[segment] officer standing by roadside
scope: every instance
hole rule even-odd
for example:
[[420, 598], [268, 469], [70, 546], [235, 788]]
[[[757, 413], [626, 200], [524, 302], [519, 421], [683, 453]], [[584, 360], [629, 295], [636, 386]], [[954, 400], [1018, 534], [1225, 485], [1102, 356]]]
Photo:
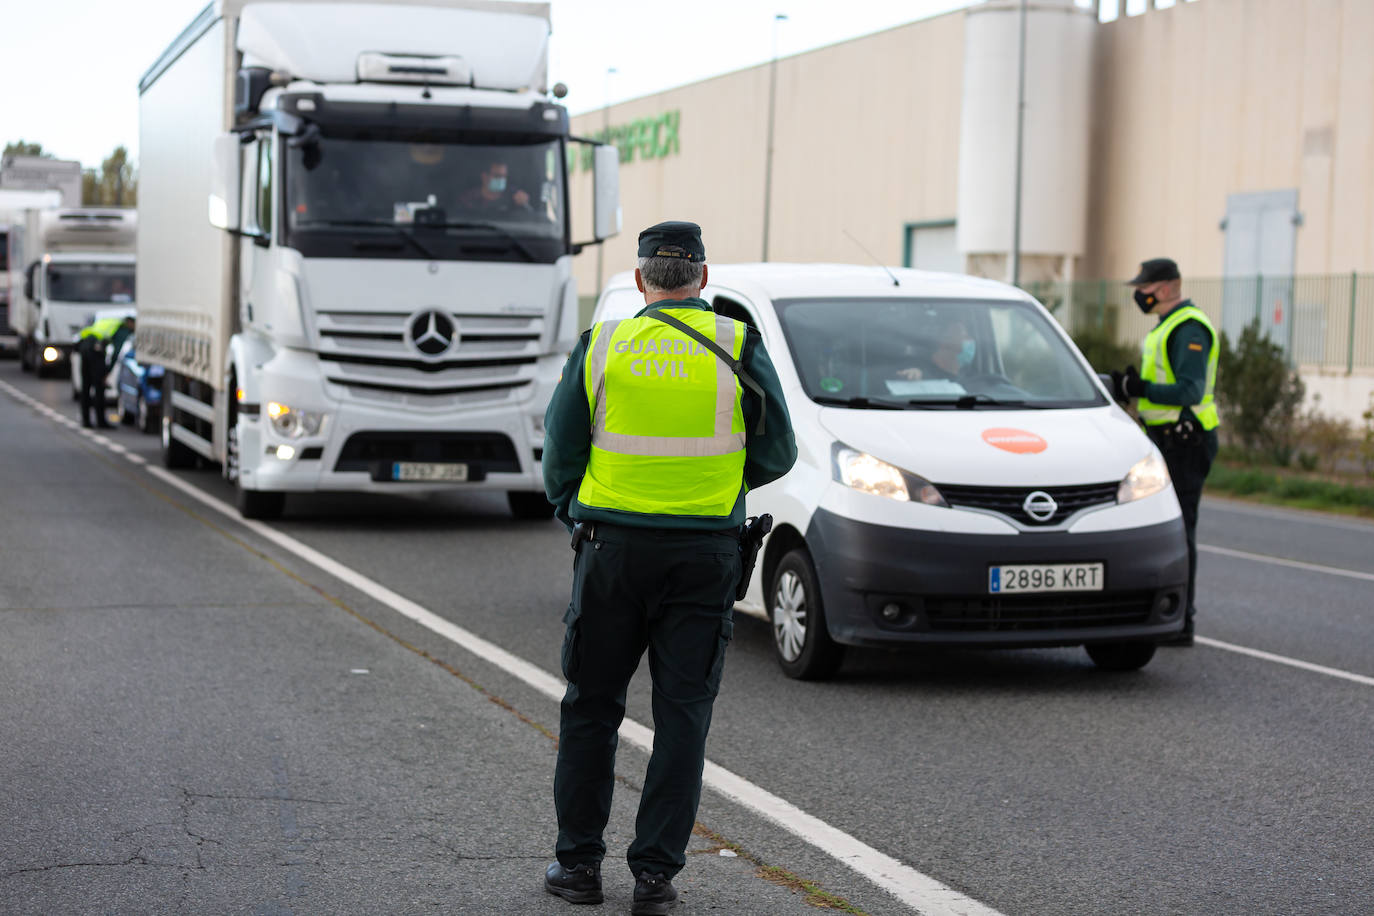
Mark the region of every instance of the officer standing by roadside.
[[1185, 625], [1179, 636], [1164, 645], [1192, 646], [1194, 640], [1195, 592], [1197, 558], [1196, 527], [1203, 484], [1218, 450], [1218, 413], [1214, 400], [1220, 341], [1207, 315], [1181, 295], [1181, 277], [1176, 263], [1167, 257], [1143, 261], [1139, 273], [1127, 284], [1134, 287], [1134, 300], [1143, 313], [1159, 316], [1159, 323], [1143, 342], [1141, 371], [1131, 365], [1123, 372], [1112, 373], [1118, 399], [1138, 398], [1137, 410], [1149, 436], [1162, 452], [1182, 509], [1190, 564]]
[[123, 318], [108, 318], [98, 320], [81, 330], [77, 346], [81, 359], [81, 379], [80, 402], [83, 427], [91, 428], [91, 410], [94, 405], [95, 425], [101, 428], [112, 428], [106, 417], [105, 380], [124, 341], [135, 329], [135, 318], [130, 316]]
[[[700, 797], [705, 743], [730, 637], [735, 589], [741, 573], [740, 534], [745, 518], [745, 492], [785, 475], [796, 458], [795, 440], [775, 370], [755, 329], [713, 312], [700, 295], [708, 277], [699, 225], [676, 221], [657, 224], [639, 234], [637, 283], [647, 305], [631, 319], [600, 322], [580, 337], [547, 410], [543, 472], [547, 495], [572, 535], [577, 556], [561, 662], [568, 686], [562, 705], [554, 793], [558, 820], [557, 861], [546, 869], [544, 889], [577, 904], [602, 902], [600, 868], [611, 805], [617, 732], [624, 716], [627, 687], [647, 647], [652, 678], [655, 736], [627, 861], [636, 879], [632, 914], [665, 914], [678, 896], [670, 881], [682, 868]], [[704, 344], [702, 337], [733, 357], [733, 367]]]

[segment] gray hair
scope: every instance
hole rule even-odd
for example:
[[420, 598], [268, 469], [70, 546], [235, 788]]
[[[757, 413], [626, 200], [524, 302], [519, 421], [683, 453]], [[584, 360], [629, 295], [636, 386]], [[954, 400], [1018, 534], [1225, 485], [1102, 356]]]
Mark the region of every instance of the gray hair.
[[665, 292], [674, 291], [687, 287], [700, 287], [703, 270], [703, 262], [689, 261], [683, 258], [661, 257], [639, 257], [638, 264], [644, 285], [650, 292]]

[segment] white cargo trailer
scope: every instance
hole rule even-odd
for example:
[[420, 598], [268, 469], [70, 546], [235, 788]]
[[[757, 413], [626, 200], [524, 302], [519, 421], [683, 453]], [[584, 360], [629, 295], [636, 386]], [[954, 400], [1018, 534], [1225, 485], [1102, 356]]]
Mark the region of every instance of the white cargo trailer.
[[17, 335], [21, 366], [42, 376], [65, 369], [80, 330], [92, 322], [97, 311], [116, 305], [129, 306], [135, 303], [135, 241], [137, 233], [137, 213], [131, 209], [99, 208], [25, 209], [22, 221], [11, 227], [9, 321]]
[[[549, 4], [466, 0], [408, 0], [386, 3], [297, 0], [215, 0], [159, 58], [140, 82], [139, 359], [166, 367], [162, 438], [163, 462], [174, 468], [203, 458], [220, 464], [246, 517], [275, 516], [289, 491], [410, 492], [461, 487], [506, 491], [516, 516], [551, 515], [542, 491], [543, 412], [579, 328], [571, 259], [581, 246], [572, 239], [566, 170], [571, 141], [568, 116], [546, 89]], [[616, 149], [597, 146], [594, 243], [619, 230]]]

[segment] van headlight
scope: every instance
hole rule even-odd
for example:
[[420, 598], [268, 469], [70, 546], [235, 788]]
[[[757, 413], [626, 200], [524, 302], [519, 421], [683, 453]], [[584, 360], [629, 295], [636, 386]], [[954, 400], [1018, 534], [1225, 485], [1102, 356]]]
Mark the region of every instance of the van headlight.
[[319, 434], [327, 416], [326, 412], [304, 410], [270, 400], [264, 407], [267, 416], [274, 431], [279, 435], [286, 438], [295, 439]]
[[837, 481], [856, 490], [901, 501], [915, 501], [934, 506], [947, 507], [946, 501], [934, 485], [917, 475], [902, 470], [869, 454], [836, 443], [832, 449], [834, 477]]
[[1119, 486], [1117, 496], [1118, 503], [1123, 504], [1150, 496], [1163, 490], [1170, 482], [1168, 470], [1162, 455], [1154, 449], [1132, 467]]

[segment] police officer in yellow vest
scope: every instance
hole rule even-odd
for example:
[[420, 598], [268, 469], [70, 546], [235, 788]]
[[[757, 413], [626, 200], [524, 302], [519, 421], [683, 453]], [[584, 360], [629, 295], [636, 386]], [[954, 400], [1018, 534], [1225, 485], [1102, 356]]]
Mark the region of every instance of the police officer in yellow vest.
[[1123, 373], [1113, 373], [1119, 399], [1138, 398], [1137, 410], [1147, 432], [1163, 454], [1182, 510], [1190, 563], [1186, 618], [1183, 632], [1168, 644], [1192, 646], [1194, 637], [1196, 562], [1196, 527], [1203, 484], [1218, 450], [1218, 411], [1214, 400], [1220, 344], [1218, 335], [1207, 316], [1181, 294], [1181, 277], [1175, 261], [1160, 257], [1142, 262], [1140, 272], [1127, 284], [1135, 287], [1134, 298], [1141, 311], [1158, 316], [1159, 323], [1143, 342], [1141, 371], [1130, 365]]
[[112, 428], [106, 417], [105, 379], [125, 339], [135, 330], [135, 320], [132, 316], [123, 318], [107, 318], [98, 320], [81, 330], [77, 346], [81, 359], [81, 376], [80, 403], [83, 427], [92, 427], [90, 415], [94, 406], [95, 425], [101, 428]]
[[[598, 323], [580, 337], [547, 410], [543, 470], [546, 493], [572, 534], [577, 557], [561, 661], [568, 686], [563, 700], [554, 790], [558, 822], [557, 861], [545, 870], [545, 890], [575, 903], [601, 903], [600, 863], [605, 853], [603, 834], [611, 809], [617, 731], [623, 719], [628, 684], [647, 648], [653, 685], [654, 742], [627, 862], [636, 879], [632, 914], [665, 914], [678, 896], [670, 881], [683, 868], [700, 796], [706, 738], [732, 627], [732, 606], [741, 568], [739, 546], [747, 491], [783, 476], [796, 460], [795, 438], [774, 367], [755, 329], [714, 312], [699, 295], [707, 280], [704, 246], [696, 223], [674, 221], [651, 226], [639, 235], [637, 282], [647, 306], [632, 318]], [[707, 347], [702, 338], [731, 356], [733, 366]], [[700, 338], [673, 324], [680, 321]]]

